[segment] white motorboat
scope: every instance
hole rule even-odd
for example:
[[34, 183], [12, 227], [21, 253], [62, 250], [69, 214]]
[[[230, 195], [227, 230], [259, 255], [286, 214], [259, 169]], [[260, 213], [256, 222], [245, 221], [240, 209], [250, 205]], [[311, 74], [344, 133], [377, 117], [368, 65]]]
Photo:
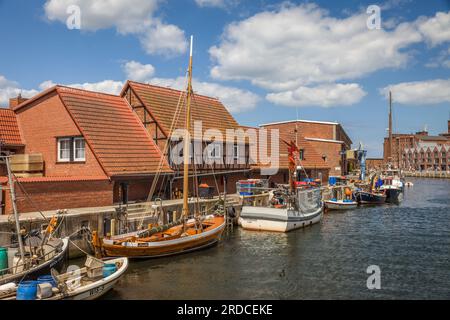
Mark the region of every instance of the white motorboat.
[[323, 214], [323, 205], [321, 199], [321, 193], [320, 189], [316, 188], [315, 189], [297, 190], [297, 195], [292, 202], [287, 202], [286, 206], [281, 208], [277, 207], [243, 206], [239, 219], [239, 223], [241, 227], [247, 230], [285, 232], [309, 226], [321, 221]]
[[357, 208], [358, 204], [358, 202], [353, 200], [345, 200], [329, 199], [331, 200], [324, 201], [325, 207], [330, 210], [349, 210]]

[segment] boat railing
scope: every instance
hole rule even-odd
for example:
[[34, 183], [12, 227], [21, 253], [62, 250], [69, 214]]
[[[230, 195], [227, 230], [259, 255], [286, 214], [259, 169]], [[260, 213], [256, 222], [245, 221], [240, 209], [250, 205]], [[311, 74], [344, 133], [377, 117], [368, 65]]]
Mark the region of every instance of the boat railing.
[[300, 212], [305, 213], [310, 213], [314, 212], [318, 210], [322, 207], [322, 194], [320, 188], [315, 188], [312, 189], [297, 190], [297, 205]]
[[[24, 262], [22, 261], [21, 263], [14, 266], [10, 267], [9, 268], [0, 270], [0, 281], [12, 275], [17, 274], [17, 270], [22, 270], [18, 273], [27, 272], [26, 271], [27, 266], [28, 268], [29, 262]], [[41, 265], [45, 263], [55, 256], [58, 252], [58, 247], [53, 247], [52, 251], [47, 252], [36, 259], [37, 260], [37, 264], [33, 264], [33, 266], [37, 266]], [[51, 245], [48, 244], [46, 245], [52, 247]]]

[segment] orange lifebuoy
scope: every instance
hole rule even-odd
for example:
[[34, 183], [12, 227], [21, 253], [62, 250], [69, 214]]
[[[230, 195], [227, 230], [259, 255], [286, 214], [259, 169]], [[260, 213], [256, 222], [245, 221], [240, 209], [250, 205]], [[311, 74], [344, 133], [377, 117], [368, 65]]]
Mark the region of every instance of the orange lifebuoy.
[[352, 194], [352, 192], [350, 188], [346, 187], [345, 190], [345, 195], [347, 196], [351, 196]]

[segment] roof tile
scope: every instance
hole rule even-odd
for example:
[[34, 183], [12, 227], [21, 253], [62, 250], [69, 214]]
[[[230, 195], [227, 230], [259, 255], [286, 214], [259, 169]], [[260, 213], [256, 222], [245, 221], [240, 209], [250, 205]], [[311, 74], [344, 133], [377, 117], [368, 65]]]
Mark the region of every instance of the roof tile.
[[[171, 125], [178, 106], [179, 102], [185, 100], [185, 95], [182, 91], [158, 86], [130, 81], [127, 82], [143, 103], [145, 107], [155, 118], [164, 131], [171, 136]], [[192, 103], [192, 121], [202, 121], [203, 132], [209, 129], [220, 129], [225, 139], [226, 129], [238, 129], [240, 126], [221, 102], [217, 99], [201, 95], [195, 94]], [[176, 123], [173, 129], [181, 129], [185, 128], [185, 113], [182, 109]], [[180, 104], [183, 106], [186, 104]]]
[[0, 108], [0, 141], [7, 145], [21, 145], [23, 144], [20, 133], [16, 116], [13, 110], [2, 108]]

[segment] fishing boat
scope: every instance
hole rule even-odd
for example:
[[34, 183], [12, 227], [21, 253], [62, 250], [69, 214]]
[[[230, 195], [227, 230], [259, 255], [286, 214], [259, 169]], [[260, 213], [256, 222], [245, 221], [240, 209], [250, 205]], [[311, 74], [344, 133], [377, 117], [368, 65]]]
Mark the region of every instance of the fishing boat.
[[399, 204], [403, 199], [404, 184], [401, 180], [395, 177], [387, 177], [382, 180], [384, 184], [378, 189], [386, 194], [386, 202], [391, 203]]
[[52, 268], [59, 270], [63, 268], [67, 259], [67, 255], [69, 244], [69, 238], [59, 238], [52, 236], [58, 224], [58, 217], [51, 218], [47, 227], [42, 233], [40, 231], [27, 233], [20, 227], [19, 215], [16, 204], [16, 200], [13, 177], [10, 166], [9, 159], [6, 155], [0, 158], [6, 165], [8, 174], [10, 193], [14, 215], [17, 243], [1, 247], [0, 258], [2, 260], [2, 265], [6, 265], [6, 268], [0, 269], [0, 285], [12, 282], [16, 282], [28, 279], [35, 279], [40, 275], [49, 273]]
[[345, 185], [337, 186], [330, 186], [330, 191], [331, 199], [325, 200], [324, 203], [326, 210], [349, 210], [354, 209], [358, 206], [358, 202], [352, 199], [353, 193], [350, 187]]
[[[92, 242], [98, 257], [120, 257], [125, 256], [131, 258], [149, 258], [160, 257], [189, 252], [206, 248], [216, 244], [220, 239], [225, 227], [225, 219], [223, 215], [201, 215], [199, 210], [195, 210], [191, 216], [188, 200], [189, 186], [189, 152], [184, 152], [183, 185], [183, 206], [181, 219], [170, 224], [154, 226], [141, 230], [125, 234], [121, 234], [117, 236], [99, 237], [98, 233], [94, 231]], [[184, 150], [189, 150], [191, 144], [190, 140], [191, 120], [191, 101], [194, 96], [192, 87], [193, 37], [191, 37], [191, 41], [188, 74], [188, 81], [186, 95], [186, 100], [185, 133], [183, 138], [184, 146]], [[157, 180], [155, 177], [151, 190], [154, 190]], [[162, 153], [167, 154], [167, 149]], [[167, 143], [166, 148], [170, 145]]]
[[104, 261], [99, 260], [95, 261], [93, 257], [88, 256], [85, 267], [62, 274], [53, 271], [49, 281], [37, 283], [31, 281], [23, 282], [17, 286], [15, 284], [4, 286], [3, 294], [0, 286], [0, 300], [21, 300], [25, 299], [30, 300], [93, 300], [102, 296], [112, 289], [128, 268], [128, 259], [123, 257]]
[[289, 190], [279, 189], [272, 192], [271, 200], [269, 206], [243, 206], [239, 219], [239, 225], [245, 230], [263, 231], [286, 232], [312, 225], [321, 221], [323, 214], [323, 206], [320, 188], [297, 187], [294, 175], [295, 170], [298, 159], [297, 155], [299, 150], [295, 143], [292, 141], [288, 143], [290, 180]]
[[332, 199], [324, 201], [324, 203], [325, 207], [329, 210], [349, 210], [357, 208], [358, 204], [358, 202], [354, 200], [349, 199], [345, 199], [339, 200], [335, 198]]
[[48, 274], [52, 268], [59, 270], [63, 268], [67, 259], [67, 256], [69, 241], [68, 237], [63, 239], [50, 239], [42, 246], [31, 248], [32, 252], [40, 251], [37, 256], [29, 252], [29, 246], [24, 254], [25, 260], [22, 260], [18, 250], [14, 248], [8, 248], [10, 252], [14, 252], [11, 266], [6, 269], [0, 270], [0, 285], [12, 282], [18, 282], [24, 280], [31, 280], [43, 275]]
[[359, 190], [355, 192], [355, 197], [356, 201], [360, 204], [368, 205], [369, 204], [375, 205], [384, 204], [386, 201], [387, 196], [383, 193], [377, 192], [371, 192], [360, 190]]

